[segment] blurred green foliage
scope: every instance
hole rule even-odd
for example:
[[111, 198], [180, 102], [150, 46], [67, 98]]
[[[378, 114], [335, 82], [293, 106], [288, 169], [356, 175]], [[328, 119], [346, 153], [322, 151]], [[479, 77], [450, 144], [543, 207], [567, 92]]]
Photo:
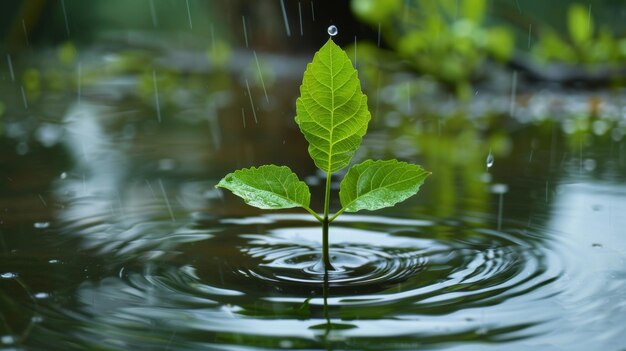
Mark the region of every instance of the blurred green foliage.
[[76, 47], [72, 41], [66, 41], [59, 46], [57, 50], [57, 56], [60, 62], [64, 65], [68, 66], [74, 64], [76, 60], [77, 56], [77, 51]]
[[468, 82], [482, 63], [489, 57], [499, 60], [507, 60], [512, 54], [514, 47], [514, 37], [505, 27], [489, 26], [485, 23], [486, 7], [486, 0], [443, 0], [439, 1], [419, 0], [352, 0], [352, 9], [358, 17], [374, 27], [380, 27], [386, 43], [399, 55], [413, 65], [417, 71], [434, 77], [438, 80], [456, 89], [460, 96], [467, 96], [469, 92]]
[[[620, 26], [611, 14], [619, 9], [617, 4], [599, 4], [594, 2], [594, 12], [591, 3], [585, 4], [562, 2], [555, 2], [548, 15], [544, 14], [548, 5], [534, 1], [528, 3], [513, 5], [503, 0], [443, 0], [439, 1], [421, 0], [351, 0], [351, 6], [355, 15], [379, 32], [384, 41], [382, 46], [391, 49], [388, 54], [407, 62], [421, 75], [431, 77], [449, 89], [456, 91], [458, 97], [468, 98], [471, 92], [469, 83], [482, 79], [488, 74], [486, 62], [512, 62], [519, 67], [528, 67], [539, 70], [536, 77], [556, 77], [547, 72], [554, 68], [546, 63], [574, 65], [562, 75], [555, 75], [566, 82], [569, 77], [575, 78], [585, 74], [588, 66], [608, 68], [607, 79], [614, 83], [620, 82], [621, 71], [612, 72], [626, 61], [626, 38], [618, 34]], [[364, 50], [375, 56], [381, 56], [385, 50], [360, 44], [359, 50]], [[565, 14], [562, 19], [552, 18], [559, 13]]]
[[624, 62], [626, 58], [626, 38], [618, 39], [607, 25], [596, 29], [593, 17], [589, 7], [575, 3], [569, 6], [567, 13], [567, 31], [565, 39], [553, 29], [548, 28], [540, 35], [539, 40], [533, 51], [535, 57], [543, 62], [553, 61], [576, 64], [608, 64]]

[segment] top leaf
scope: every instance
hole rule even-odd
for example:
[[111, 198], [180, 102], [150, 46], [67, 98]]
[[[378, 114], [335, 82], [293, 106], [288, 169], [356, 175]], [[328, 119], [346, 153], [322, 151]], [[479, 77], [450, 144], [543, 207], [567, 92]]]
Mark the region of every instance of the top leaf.
[[308, 151], [318, 168], [328, 173], [333, 173], [342, 169], [348, 165], [354, 153], [360, 145], [363, 136], [366, 132], [368, 123], [371, 117], [367, 107], [367, 97], [362, 93], [357, 73], [345, 52], [330, 39], [316, 54], [312, 62], [307, 66], [300, 89], [301, 95], [297, 100], [296, 105], [297, 115], [295, 119], [305, 137], [309, 143]]

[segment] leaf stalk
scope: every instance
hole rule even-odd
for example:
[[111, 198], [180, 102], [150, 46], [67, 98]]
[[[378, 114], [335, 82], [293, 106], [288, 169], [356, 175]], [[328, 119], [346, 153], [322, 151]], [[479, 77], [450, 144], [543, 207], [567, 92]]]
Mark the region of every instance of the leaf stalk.
[[316, 218], [319, 222], [323, 222], [323, 218], [321, 217], [315, 212], [310, 208], [308, 207], [303, 207], [304, 209]]

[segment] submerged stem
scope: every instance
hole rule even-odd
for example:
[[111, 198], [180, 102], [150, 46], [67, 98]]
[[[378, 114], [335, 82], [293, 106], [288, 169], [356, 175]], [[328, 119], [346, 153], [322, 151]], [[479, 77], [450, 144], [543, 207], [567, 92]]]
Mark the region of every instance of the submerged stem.
[[[331, 322], [329, 316], [328, 305], [329, 285], [329, 281], [328, 270], [324, 269], [323, 293], [324, 313], [324, 317], [326, 320], [328, 326], [330, 326]], [[327, 331], [329, 331], [329, 327]]]
[[329, 250], [329, 238], [328, 240], [329, 232], [329, 223], [330, 223], [328, 215], [329, 209], [331, 176], [330, 172], [327, 172], [326, 177], [325, 197], [324, 208], [324, 213], [322, 222], [323, 226], [323, 236], [322, 240], [323, 248], [323, 261], [325, 269], [330, 270], [335, 270], [330, 261]]
[[326, 328], [324, 336], [324, 342], [327, 350], [331, 350], [329, 340], [329, 335], [332, 328], [332, 324], [329, 315], [328, 301], [329, 291], [329, 282], [328, 271], [325, 267], [324, 271], [323, 292], [323, 311], [324, 317], [326, 321]]

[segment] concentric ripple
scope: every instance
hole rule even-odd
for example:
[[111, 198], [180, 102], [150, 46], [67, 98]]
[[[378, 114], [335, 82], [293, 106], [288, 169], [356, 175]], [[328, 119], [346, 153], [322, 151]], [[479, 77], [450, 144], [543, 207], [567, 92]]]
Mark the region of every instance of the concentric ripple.
[[[557, 320], [561, 311], [546, 301], [564, 292], [563, 286], [555, 283], [563, 274], [563, 261], [538, 241], [540, 236], [521, 230], [494, 231], [464, 222], [436, 222], [347, 215], [331, 227], [331, 259], [336, 269], [328, 272], [328, 295], [324, 296], [325, 272], [319, 268], [321, 231], [317, 223], [296, 215], [267, 215], [258, 217], [219, 219], [197, 215], [191, 222], [179, 223], [169, 229], [175, 239], [183, 233], [193, 233], [194, 240], [178, 240], [162, 248], [167, 252], [159, 255], [136, 254], [119, 256], [111, 266], [112, 274], [97, 281], [86, 281], [78, 288], [77, 297], [83, 306], [81, 328], [72, 337], [95, 341], [103, 328], [119, 336], [120, 349], [136, 346], [160, 348], [165, 344], [185, 343], [170, 349], [227, 349], [226, 345], [253, 346], [261, 342], [270, 349], [299, 347], [316, 349], [330, 338], [336, 344], [363, 350], [373, 343], [384, 349], [409, 349], [422, 345], [436, 345], [445, 339], [447, 343], [475, 341], [489, 342], [524, 339], [546, 330], [545, 326]], [[159, 226], [135, 227], [130, 228], [136, 238], [145, 229], [148, 236]], [[134, 244], [131, 238], [126, 244], [137, 250], [155, 250], [154, 245]], [[119, 231], [121, 238], [130, 238], [126, 231]], [[53, 316], [57, 319], [78, 318], [73, 316]], [[120, 238], [111, 237], [111, 243], [118, 243]], [[150, 339], [155, 334], [167, 336]]]
[[[530, 240], [520, 235], [470, 227], [465, 224], [444, 225], [427, 222], [360, 216], [349, 216], [331, 228], [331, 261], [336, 269], [327, 272], [331, 295], [337, 298], [349, 297], [352, 305], [362, 299], [368, 303], [375, 300], [383, 304], [403, 303], [403, 314], [411, 310], [417, 313], [442, 313], [465, 308], [497, 304], [545, 285], [559, 275], [563, 266], [555, 259], [548, 264], [549, 257]], [[265, 295], [289, 297], [319, 295], [324, 281], [324, 272], [321, 266], [320, 228], [314, 223], [308, 226], [283, 224], [302, 218], [297, 216], [264, 216], [257, 219], [229, 220], [224, 223], [232, 226], [201, 243], [193, 243], [193, 252], [203, 252], [194, 258], [195, 271], [201, 284], [223, 287], [247, 295]]]
[[[405, 249], [389, 247], [378, 248], [364, 243], [358, 244], [341, 243], [332, 247], [329, 253], [334, 270], [328, 271], [328, 280], [331, 287], [344, 288], [371, 286], [378, 286], [382, 287], [402, 281], [412, 276], [422, 268], [426, 262], [425, 256], [421, 255], [419, 250], [409, 248]], [[289, 243], [289, 236], [285, 237], [283, 242], [278, 244], [267, 242], [265, 237], [247, 236], [251, 240], [250, 247], [246, 247], [241, 251], [253, 258], [262, 261], [259, 265], [239, 270], [249, 276], [267, 282], [287, 285], [291, 283], [310, 288], [319, 288], [324, 281], [325, 272], [321, 260], [321, 247], [317, 245], [297, 245], [297, 243]], [[312, 237], [319, 234], [319, 229], [301, 228], [293, 228], [298, 232]]]

